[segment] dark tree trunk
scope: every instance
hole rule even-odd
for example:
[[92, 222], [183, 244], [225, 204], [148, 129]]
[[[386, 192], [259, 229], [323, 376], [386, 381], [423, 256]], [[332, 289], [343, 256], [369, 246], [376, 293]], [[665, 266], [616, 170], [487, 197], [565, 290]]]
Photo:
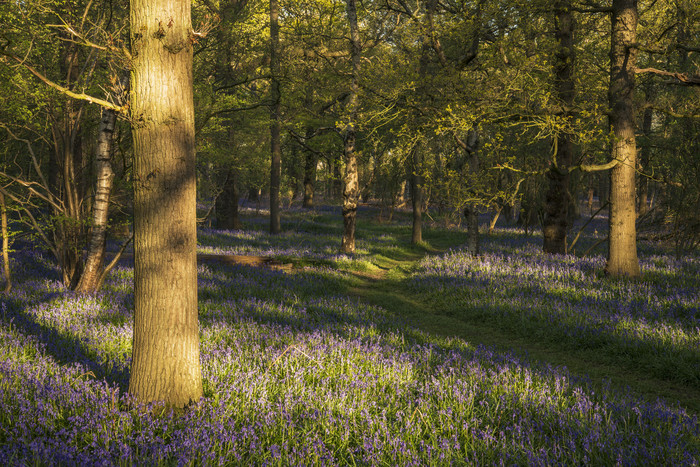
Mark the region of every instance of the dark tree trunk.
[[[312, 208], [314, 205], [314, 197], [316, 177], [318, 158], [314, 152], [306, 149], [305, 154], [304, 181], [303, 179], [304, 191], [303, 208]], [[313, 131], [313, 128], [307, 128], [306, 135], [306, 139], [308, 140]]]
[[271, 146], [270, 204], [270, 234], [276, 234], [281, 232], [280, 219], [280, 194], [281, 172], [281, 148], [280, 135], [281, 131], [280, 112], [280, 88], [279, 77], [280, 69], [279, 46], [279, 26], [278, 22], [279, 8], [277, 0], [270, 0], [270, 66], [272, 78], [271, 83], [271, 91], [272, 105], [270, 106], [271, 120], [270, 126]]
[[611, 169], [610, 180], [610, 212], [609, 223], [610, 227], [608, 256], [605, 271], [612, 276], [624, 276], [637, 277], [640, 273], [636, 244], [636, 192], [635, 187], [636, 165], [635, 117], [634, 96], [636, 56], [636, 33], [638, 14], [636, 0], [613, 0], [612, 6], [611, 69], [609, 90], [610, 120], [613, 135], [612, 148], [612, 159], [618, 161], [617, 165]]
[[[570, 203], [568, 166], [573, 162], [573, 146], [570, 134], [563, 131], [557, 136], [556, 147], [556, 152], [550, 168], [547, 173], [548, 183], [548, 190], [545, 196], [543, 231], [543, 252], [553, 254], [567, 254], [566, 239], [568, 228], [568, 208]], [[566, 119], [570, 119], [574, 101], [574, 81], [573, 76], [574, 54], [573, 36], [574, 32], [574, 23], [570, 0], [559, 0], [554, 4], [555, 22], [555, 35], [557, 42], [557, 50], [554, 63], [555, 79], [555, 87], [558, 99], [562, 107], [562, 116]]]
[[200, 399], [202, 395], [197, 297], [196, 242], [196, 188], [192, 54], [190, 2], [186, 0], [132, 0], [130, 7], [132, 61], [131, 76], [131, 113], [134, 144], [134, 300], [135, 304], [133, 349], [129, 393], [140, 402], [163, 401], [167, 406], [182, 407]]
[[93, 204], [92, 227], [87, 258], [85, 263], [85, 267], [75, 291], [83, 293], [94, 293], [100, 288], [103, 276], [107, 234], [109, 205], [114, 176], [111, 159], [113, 138], [116, 121], [116, 112], [111, 109], [103, 109], [98, 132], [98, 140], [96, 152], [95, 167], [96, 175], [95, 200]]
[[422, 160], [421, 145], [419, 144], [413, 148], [411, 156], [411, 175], [410, 179], [411, 185], [412, 217], [412, 231], [411, 244], [417, 244], [422, 243], [422, 226], [423, 202], [423, 180], [421, 172], [422, 166]]
[[10, 263], [9, 260], [9, 234], [7, 212], [7, 208], [4, 195], [1, 191], [0, 194], [0, 226], [2, 233], [2, 260], [3, 264], [4, 292], [9, 293], [12, 287]]
[[649, 166], [651, 151], [651, 143], [650, 139], [652, 131], [653, 113], [653, 108], [647, 107], [644, 112], [642, 132], [643, 131], [645, 142], [641, 149], [640, 159], [640, 172], [639, 183], [638, 216], [644, 216], [648, 211], [649, 183], [649, 179], [645, 174]]
[[352, 66], [350, 93], [347, 106], [349, 120], [344, 129], [344, 147], [345, 173], [343, 179], [343, 202], [342, 211], [344, 228], [340, 251], [347, 254], [355, 254], [355, 237], [356, 219], [359, 191], [359, 183], [357, 157], [355, 150], [356, 136], [355, 122], [359, 104], [359, 77], [361, 53], [361, 48], [355, 0], [347, 0], [346, 9], [350, 33], [350, 51]]
[[235, 170], [231, 167], [227, 173], [222, 192], [218, 196], [215, 203], [216, 217], [216, 224], [218, 229], [237, 230], [241, 228], [239, 216], [239, 192], [237, 184]]

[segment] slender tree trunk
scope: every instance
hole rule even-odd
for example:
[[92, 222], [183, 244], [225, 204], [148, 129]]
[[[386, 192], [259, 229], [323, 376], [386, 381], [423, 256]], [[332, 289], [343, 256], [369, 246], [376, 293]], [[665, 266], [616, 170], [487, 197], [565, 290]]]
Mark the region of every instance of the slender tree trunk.
[[[544, 253], [561, 254], [566, 254], [566, 237], [568, 229], [568, 208], [570, 200], [569, 191], [569, 175], [567, 169], [571, 164], [573, 159], [573, 146], [570, 134], [561, 131], [556, 140], [556, 152], [550, 168], [547, 173], [549, 184], [545, 199], [545, 212], [543, 226], [543, 249]], [[574, 23], [570, 0], [560, 0], [554, 3], [555, 21], [555, 35], [558, 46], [554, 61], [555, 81], [556, 92], [563, 109], [563, 115], [565, 119], [570, 118], [574, 102], [574, 81], [573, 76], [574, 54], [573, 36], [574, 32]]]
[[271, 97], [273, 102], [270, 107], [271, 119], [270, 127], [271, 143], [271, 164], [270, 187], [270, 234], [279, 234], [281, 230], [280, 219], [280, 194], [281, 172], [281, 148], [280, 135], [281, 131], [280, 112], [280, 87], [279, 78], [280, 68], [279, 45], [279, 26], [278, 22], [279, 8], [277, 0], [270, 0], [270, 66], [272, 78], [271, 83]]
[[134, 154], [134, 217], [135, 303], [133, 349], [129, 392], [140, 402], [164, 401], [167, 406], [182, 407], [201, 398], [202, 394], [197, 297], [196, 240], [196, 188], [192, 59], [192, 31], [189, 0], [132, 0], [130, 6], [132, 62], [131, 77], [131, 116], [133, 124]]
[[342, 210], [344, 229], [340, 251], [347, 254], [355, 254], [355, 237], [356, 219], [359, 191], [359, 181], [357, 161], [357, 156], [355, 151], [356, 137], [355, 121], [356, 121], [359, 103], [359, 80], [361, 49], [356, 7], [356, 0], [347, 0], [346, 9], [350, 32], [350, 52], [352, 64], [352, 74], [350, 90], [347, 107], [348, 119], [344, 132], [344, 147], [345, 173], [343, 179], [343, 203]]
[[[477, 204], [472, 202], [467, 205], [464, 212], [467, 225], [467, 251], [470, 255], [475, 256], [479, 255], [480, 251], [479, 223], [478, 220], [478, 208]], [[477, 177], [480, 169], [480, 163], [478, 155], [478, 149], [479, 139], [477, 130], [474, 127], [470, 132], [466, 147], [468, 159], [469, 170], [473, 177]]]
[[83, 293], [92, 293], [97, 291], [100, 285], [100, 279], [104, 270], [104, 259], [105, 255], [108, 223], [108, 214], [111, 190], [113, 185], [114, 174], [111, 159], [113, 137], [116, 121], [116, 112], [111, 109], [103, 109], [98, 132], [98, 139], [95, 163], [96, 175], [95, 198], [92, 215], [92, 228], [87, 258], [85, 263], [85, 267], [75, 291]]
[[[314, 207], [314, 197], [318, 159], [315, 153], [305, 148], [305, 155], [304, 178], [303, 182], [304, 188], [304, 198], [302, 207], [308, 209]], [[313, 129], [309, 127], [306, 131], [306, 140], [308, 140], [313, 132]]]
[[422, 159], [421, 144], [417, 144], [412, 151], [411, 172], [412, 170], [410, 181], [411, 181], [412, 209], [412, 231], [411, 244], [417, 244], [422, 243], [422, 226], [423, 202], [423, 181], [421, 172], [422, 166]]
[[641, 148], [640, 161], [640, 169], [641, 174], [639, 178], [638, 216], [644, 216], [648, 211], [649, 183], [648, 177], [644, 175], [648, 168], [650, 161], [651, 147], [651, 143], [650, 139], [652, 130], [653, 114], [653, 108], [647, 107], [644, 112], [643, 121], [643, 132], [645, 143]]
[[636, 0], [613, 0], [611, 51], [611, 73], [609, 90], [610, 120], [613, 135], [612, 150], [612, 159], [619, 162], [611, 171], [610, 210], [609, 223], [610, 227], [608, 256], [605, 271], [612, 276], [625, 276], [634, 277], [640, 274], [636, 243], [636, 192], [635, 187], [636, 165], [635, 117], [634, 98], [636, 55], [636, 33], [638, 14]]
[[0, 191], [0, 226], [2, 233], [2, 254], [4, 285], [4, 292], [9, 293], [12, 287], [10, 263], [9, 260], [9, 235], [7, 213], [7, 208], [4, 194]]
[[239, 192], [237, 184], [235, 169], [230, 168], [227, 173], [222, 192], [217, 198], [215, 203], [216, 211], [216, 224], [218, 229], [237, 230], [241, 228], [239, 216]]

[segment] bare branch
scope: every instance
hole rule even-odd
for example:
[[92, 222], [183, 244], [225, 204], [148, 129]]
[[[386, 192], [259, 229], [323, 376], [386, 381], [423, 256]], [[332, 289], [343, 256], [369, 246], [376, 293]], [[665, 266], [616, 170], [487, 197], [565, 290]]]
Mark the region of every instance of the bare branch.
[[43, 82], [49, 86], [70, 97], [99, 105], [103, 107], [111, 109], [117, 112], [122, 112], [125, 108], [124, 106], [118, 106], [110, 102], [82, 93], [76, 93], [50, 80], [45, 76], [29, 65], [25, 64], [22, 59], [12, 54], [2, 50], [0, 50], [0, 54], [4, 55], [16, 61]]

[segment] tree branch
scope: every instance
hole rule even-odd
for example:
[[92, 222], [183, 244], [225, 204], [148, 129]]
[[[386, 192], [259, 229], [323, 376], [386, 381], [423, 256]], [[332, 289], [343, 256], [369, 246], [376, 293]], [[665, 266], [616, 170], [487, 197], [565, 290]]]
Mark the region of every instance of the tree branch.
[[117, 112], [120, 112], [124, 110], [126, 106], [118, 106], [110, 102], [82, 93], [76, 93], [50, 80], [45, 76], [29, 65], [25, 64], [22, 59], [14, 55], [3, 50], [0, 50], [0, 54], [10, 58], [16, 61], [43, 82], [47, 85], [72, 98], [85, 101], [99, 105], [103, 107], [111, 109]]

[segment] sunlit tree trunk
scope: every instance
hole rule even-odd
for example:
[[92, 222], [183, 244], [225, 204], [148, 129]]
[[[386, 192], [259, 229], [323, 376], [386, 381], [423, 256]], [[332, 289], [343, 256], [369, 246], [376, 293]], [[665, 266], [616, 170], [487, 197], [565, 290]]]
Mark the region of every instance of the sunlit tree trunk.
[[611, 70], [609, 90], [610, 120], [613, 138], [612, 145], [612, 159], [618, 161], [617, 165], [611, 170], [609, 250], [605, 272], [612, 276], [638, 276], [640, 272], [636, 244], [636, 192], [635, 187], [636, 165], [635, 117], [634, 96], [636, 56], [636, 33], [638, 14], [636, 0], [613, 0], [611, 48]]
[[272, 103], [270, 108], [271, 118], [270, 128], [271, 142], [271, 165], [270, 188], [270, 233], [275, 234], [281, 232], [280, 219], [280, 194], [281, 172], [281, 148], [280, 135], [281, 131], [280, 112], [280, 87], [279, 78], [280, 68], [279, 45], [279, 26], [278, 22], [279, 8], [277, 0], [270, 0], [270, 66], [272, 78], [271, 83], [271, 93]]
[[99, 289], [104, 267], [108, 221], [108, 216], [110, 197], [114, 176], [111, 159], [113, 137], [116, 121], [116, 112], [111, 109], [103, 109], [98, 132], [98, 139], [95, 163], [96, 175], [95, 198], [93, 205], [92, 222], [92, 227], [88, 252], [83, 273], [75, 290], [82, 293], [92, 293]]
[[140, 402], [163, 401], [169, 406], [182, 407], [202, 397], [197, 298], [196, 240], [196, 194], [192, 60], [192, 38], [189, 0], [132, 0], [130, 7], [132, 61], [131, 78], [131, 112], [134, 146], [134, 244], [135, 276], [134, 299], [135, 303], [133, 349], [129, 391]]
[[4, 195], [1, 191], [0, 194], [0, 228], [2, 232], [2, 260], [3, 264], [4, 292], [9, 293], [12, 287], [10, 263], [9, 260], [9, 233], [7, 213], [7, 207]]
[[[566, 236], [568, 229], [569, 183], [569, 175], [567, 169], [571, 164], [573, 159], [573, 144], [569, 133], [563, 131], [557, 136], [556, 147], [556, 152], [550, 168], [547, 173], [548, 189], [545, 198], [543, 230], [543, 249], [544, 253], [561, 254], [566, 254]], [[555, 23], [555, 35], [557, 42], [557, 48], [554, 64], [556, 93], [562, 108], [562, 115], [566, 118], [570, 118], [574, 102], [574, 81], [573, 77], [574, 49], [573, 43], [574, 23], [570, 0], [561, 0], [554, 3]]]
[[361, 53], [361, 48], [355, 0], [347, 0], [346, 9], [350, 31], [350, 52], [352, 64], [352, 75], [347, 107], [347, 121], [344, 131], [344, 148], [345, 170], [343, 178], [343, 202], [342, 211], [344, 228], [340, 251], [347, 254], [353, 254], [355, 250], [355, 237], [356, 219], [359, 191], [359, 181], [357, 161], [357, 156], [355, 151], [356, 135], [355, 122], [359, 104], [359, 77]]

